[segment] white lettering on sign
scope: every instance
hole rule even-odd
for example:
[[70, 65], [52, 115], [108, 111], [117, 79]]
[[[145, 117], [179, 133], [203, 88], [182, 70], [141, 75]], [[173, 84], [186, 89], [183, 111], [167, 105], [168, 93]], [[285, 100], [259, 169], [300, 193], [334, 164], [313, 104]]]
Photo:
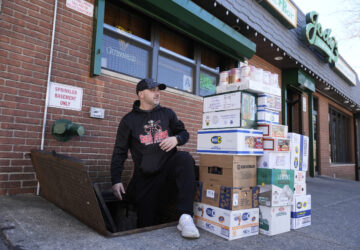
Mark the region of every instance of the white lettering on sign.
[[297, 26], [297, 8], [288, 0], [266, 0], [284, 19], [294, 28], [298, 27]]
[[49, 97], [49, 102], [48, 106], [53, 107], [72, 110], [81, 111], [82, 106], [82, 102], [83, 90], [82, 88], [51, 82], [50, 84]]
[[94, 8], [93, 4], [90, 3], [84, 0], [67, 0], [66, 2], [66, 6], [69, 8], [79, 12], [83, 14], [88, 16], [93, 17], [93, 12]]

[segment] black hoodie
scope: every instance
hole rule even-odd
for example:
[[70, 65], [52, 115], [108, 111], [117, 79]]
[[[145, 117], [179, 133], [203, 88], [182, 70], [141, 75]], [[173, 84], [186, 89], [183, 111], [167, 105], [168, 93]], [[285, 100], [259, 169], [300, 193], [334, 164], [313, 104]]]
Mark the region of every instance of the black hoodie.
[[121, 175], [124, 168], [124, 162], [128, 157], [128, 150], [129, 148], [135, 165], [134, 176], [140, 172], [144, 174], [152, 174], [161, 169], [166, 160], [170, 157], [177, 151], [176, 147], [168, 152], [162, 151], [158, 144], [167, 137], [177, 136], [178, 141], [178, 145], [183, 145], [188, 141], [189, 135], [184, 126], [183, 122], [180, 121], [173, 110], [158, 105], [153, 110], [147, 111], [139, 109], [140, 101], [138, 100], [133, 103], [133, 110], [123, 117], [118, 128], [111, 164], [111, 179], [113, 185], [121, 182]]

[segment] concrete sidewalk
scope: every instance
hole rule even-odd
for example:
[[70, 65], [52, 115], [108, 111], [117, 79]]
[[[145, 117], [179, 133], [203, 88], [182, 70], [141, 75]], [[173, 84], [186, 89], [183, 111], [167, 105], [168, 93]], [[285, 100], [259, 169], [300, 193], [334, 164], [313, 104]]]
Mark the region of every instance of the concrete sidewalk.
[[310, 249], [360, 249], [360, 183], [358, 182], [323, 177], [307, 178], [307, 192], [312, 195], [312, 226], [274, 236], [258, 235], [232, 241], [226, 240], [200, 229], [201, 238], [197, 240], [186, 240], [181, 237], [175, 226], [147, 232], [113, 238], [105, 238], [94, 231], [51, 203], [40, 197], [29, 195], [14, 196], [10, 197], [0, 196], [0, 234], [11, 246], [21, 249], [195, 249]]

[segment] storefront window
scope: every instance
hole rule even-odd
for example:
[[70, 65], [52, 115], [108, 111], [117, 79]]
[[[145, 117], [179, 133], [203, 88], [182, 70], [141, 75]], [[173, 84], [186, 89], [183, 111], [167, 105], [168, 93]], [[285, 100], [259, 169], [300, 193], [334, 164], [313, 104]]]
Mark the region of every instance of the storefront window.
[[166, 83], [167, 85], [171, 87], [189, 92], [192, 92], [193, 88], [193, 67], [187, 65], [183, 62], [172, 59], [170, 57], [162, 56], [160, 55], [158, 60], [158, 81], [162, 83]]
[[109, 31], [104, 31], [102, 53], [101, 66], [110, 70], [122, 73], [140, 78], [145, 78], [148, 74], [148, 65], [150, 53], [149, 49], [144, 47], [129, 39], [119, 36], [113, 34]]
[[218, 82], [219, 72], [222, 70], [227, 70], [236, 65], [235, 59], [230, 59], [212, 50], [179, 32], [172, 29], [153, 20], [124, 4], [113, 1], [107, 1], [105, 5], [105, 11], [103, 36], [101, 58], [101, 67], [113, 71], [139, 78], [151, 77], [159, 82], [164, 83], [173, 88], [203, 96], [211, 95], [216, 93], [216, 86]]
[[200, 74], [200, 96], [204, 96], [211, 95], [216, 93], [217, 77], [217, 75], [205, 72], [206, 71], [201, 71]]
[[349, 117], [343, 113], [337, 110], [330, 106], [329, 111], [329, 116], [330, 120], [329, 125], [330, 136], [331, 156], [331, 163], [347, 163], [351, 162], [350, 156], [351, 154], [351, 150], [349, 140], [349, 133], [350, 129], [349, 124]]

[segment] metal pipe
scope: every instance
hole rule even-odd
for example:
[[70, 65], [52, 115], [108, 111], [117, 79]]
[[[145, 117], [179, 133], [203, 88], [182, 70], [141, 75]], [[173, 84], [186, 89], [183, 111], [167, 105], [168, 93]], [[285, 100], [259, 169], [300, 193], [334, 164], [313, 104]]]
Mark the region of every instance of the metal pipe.
[[[48, 108], [49, 96], [49, 88], [50, 84], [52, 67], [53, 51], [54, 46], [55, 30], [56, 25], [57, 9], [58, 2], [59, 1], [55, 0], [54, 13], [53, 21], [52, 36], [51, 41], [50, 56], [49, 61], [48, 74], [46, 90], [46, 94], [44, 111], [43, 122], [42, 131], [41, 144], [40, 149], [43, 150], [44, 148], [44, 141], [45, 135], [46, 121]], [[37, 195], [39, 195], [40, 186], [38, 181], [37, 186]]]

